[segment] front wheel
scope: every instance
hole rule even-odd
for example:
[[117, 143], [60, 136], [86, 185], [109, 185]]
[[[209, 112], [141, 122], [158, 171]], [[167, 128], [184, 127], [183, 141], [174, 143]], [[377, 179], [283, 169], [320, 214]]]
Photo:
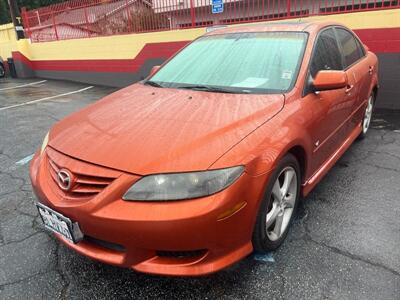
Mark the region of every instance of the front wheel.
[[253, 234], [253, 246], [256, 251], [263, 252], [277, 249], [281, 245], [285, 238], [296, 210], [300, 194], [300, 168], [297, 159], [291, 154], [287, 154], [280, 162], [273, 173], [268, 184], [265, 195], [260, 206]]

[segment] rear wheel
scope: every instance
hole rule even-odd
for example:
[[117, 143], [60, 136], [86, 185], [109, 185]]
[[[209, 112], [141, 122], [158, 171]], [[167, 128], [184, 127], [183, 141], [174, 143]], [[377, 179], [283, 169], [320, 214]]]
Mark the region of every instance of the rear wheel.
[[5, 75], [5, 69], [3, 65], [3, 64], [0, 63], [0, 78], [3, 78]]
[[260, 206], [253, 234], [253, 245], [255, 250], [261, 252], [274, 250], [280, 246], [286, 237], [290, 225], [296, 210], [300, 193], [300, 168], [297, 159], [291, 154], [287, 154], [280, 162], [272, 175], [268, 184], [264, 198]]
[[366, 136], [368, 129], [369, 129], [372, 118], [372, 116], [374, 105], [375, 98], [374, 94], [371, 94], [368, 100], [366, 108], [364, 113], [364, 117], [362, 121], [362, 131], [359, 136], [359, 139], [364, 139]]

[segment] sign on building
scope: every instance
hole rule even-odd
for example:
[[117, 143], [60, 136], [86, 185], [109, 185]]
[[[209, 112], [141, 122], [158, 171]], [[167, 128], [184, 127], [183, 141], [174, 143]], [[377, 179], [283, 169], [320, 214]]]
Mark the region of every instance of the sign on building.
[[224, 7], [223, 0], [212, 0], [212, 12], [213, 14], [222, 13], [224, 9]]

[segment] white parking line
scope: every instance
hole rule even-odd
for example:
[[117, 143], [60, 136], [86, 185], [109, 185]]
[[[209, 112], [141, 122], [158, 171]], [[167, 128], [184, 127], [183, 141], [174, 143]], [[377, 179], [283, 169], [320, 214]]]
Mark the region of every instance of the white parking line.
[[21, 166], [26, 164], [33, 158], [34, 154], [32, 154], [20, 160], [15, 163], [16, 165], [20, 165]]
[[41, 80], [43, 81], [34, 82], [30, 83], [17, 86], [10, 87], [4, 88], [0, 88], [0, 91], [8, 90], [13, 89], [21, 88], [29, 86], [35, 85], [46, 82], [48, 80]]
[[32, 104], [37, 103], [39, 102], [53, 99], [69, 95], [82, 92], [87, 90], [93, 88], [93, 86], [88, 86], [88, 87], [78, 90], [70, 92], [57, 95], [43, 98], [26, 102], [25, 103], [17, 104], [5, 107], [0, 107], [0, 111], [18, 107]]

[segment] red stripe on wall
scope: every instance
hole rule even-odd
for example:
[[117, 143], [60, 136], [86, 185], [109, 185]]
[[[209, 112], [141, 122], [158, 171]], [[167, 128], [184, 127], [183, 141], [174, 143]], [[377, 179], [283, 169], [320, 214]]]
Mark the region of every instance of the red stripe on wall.
[[400, 52], [400, 28], [384, 28], [380, 29], [367, 29], [353, 30], [359, 37], [363, 42], [365, 44], [369, 47], [371, 51], [378, 53], [396, 53]]
[[[18, 52], [13, 52], [13, 56], [14, 60], [20, 61], [33, 70], [60, 71], [100, 72], [120, 72], [133, 73], [137, 72], [146, 61], [150, 59], [154, 59], [158, 58], [167, 59], [191, 41], [182, 41], [176, 42], [156, 43], [146, 44], [137, 56], [132, 59], [118, 59], [96, 60], [52, 60], [30, 61], [25, 56]], [[363, 42], [375, 53], [400, 53], [400, 27], [398, 28], [368, 29], [354, 30]]]
[[146, 44], [136, 57], [132, 59], [82, 60], [52, 60], [30, 61], [25, 56], [18, 52], [13, 52], [13, 58], [22, 62], [34, 70], [59, 71], [71, 71], [94, 72], [124, 72], [133, 73], [137, 72], [146, 61], [150, 59], [157, 59], [155, 58], [167, 59], [187, 44], [190, 41], [181, 41], [179, 42], [155, 43]]
[[28, 67], [33, 70], [33, 66], [32, 61], [31, 61], [27, 58], [21, 53], [17, 51], [13, 51], [12, 53], [12, 57], [14, 61], [18, 61], [24, 64]]

